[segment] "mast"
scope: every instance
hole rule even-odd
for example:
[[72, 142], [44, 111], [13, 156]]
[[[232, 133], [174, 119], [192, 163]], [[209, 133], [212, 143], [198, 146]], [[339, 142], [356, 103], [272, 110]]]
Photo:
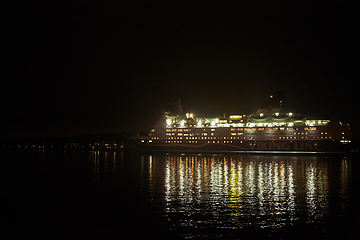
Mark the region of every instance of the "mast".
[[178, 102], [175, 103], [176, 108], [177, 112], [177, 115], [182, 116], [183, 114], [183, 110], [180, 99], [179, 97]]

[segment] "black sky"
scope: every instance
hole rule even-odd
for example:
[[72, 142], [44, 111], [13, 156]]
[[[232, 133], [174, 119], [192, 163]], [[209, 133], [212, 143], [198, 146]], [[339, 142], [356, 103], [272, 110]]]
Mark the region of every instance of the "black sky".
[[3, 85], [4, 106], [1, 121], [2, 136], [60, 136], [128, 130], [133, 132], [148, 131], [156, 121], [163, 109], [172, 110], [174, 102], [181, 98], [185, 110], [204, 116], [219, 116], [223, 113], [252, 113], [275, 91], [281, 89], [285, 91], [284, 106], [293, 111], [329, 119], [356, 122], [358, 114], [358, 89], [356, 81], [358, 64], [357, 17], [354, 5], [344, 1], [330, 2], [318, 1], [184, 1], [49, 1], [51, 2], [18, 3], [10, 9], [13, 14], [8, 20], [10, 32], [9, 65], [5, 71], [10, 71], [9, 86]]

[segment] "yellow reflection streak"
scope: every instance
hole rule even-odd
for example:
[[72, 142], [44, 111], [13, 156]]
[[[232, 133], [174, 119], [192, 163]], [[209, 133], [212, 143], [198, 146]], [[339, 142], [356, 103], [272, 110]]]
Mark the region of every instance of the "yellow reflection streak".
[[[190, 226], [212, 222], [212, 224], [220, 224], [228, 228], [237, 228], [246, 226], [250, 224], [256, 224], [262, 227], [281, 227], [287, 224], [291, 224], [297, 220], [296, 216], [297, 208], [296, 198], [303, 199], [296, 194], [302, 194], [301, 183], [304, 187], [304, 203], [307, 207], [308, 215], [308, 221], [312, 221], [317, 218], [321, 218], [326, 212], [328, 207], [329, 181], [327, 162], [319, 164], [313, 159], [292, 157], [288, 158], [284, 157], [280, 159], [274, 158], [267, 160], [249, 157], [195, 156], [167, 156], [165, 163], [164, 183], [165, 207], [165, 212], [180, 212], [185, 214], [189, 217], [193, 214], [197, 214], [201, 204], [201, 209], [206, 209], [208, 220], [199, 222], [193, 221], [182, 221], [183, 226]], [[342, 179], [346, 182], [347, 165], [345, 160], [342, 167]], [[220, 221], [220, 215], [228, 214], [226, 222]], [[151, 170], [151, 161], [149, 161], [149, 174]]]

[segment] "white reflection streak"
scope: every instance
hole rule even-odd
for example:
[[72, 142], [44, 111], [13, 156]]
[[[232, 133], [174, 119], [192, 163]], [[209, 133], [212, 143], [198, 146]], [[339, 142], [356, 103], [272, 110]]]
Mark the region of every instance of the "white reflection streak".
[[248, 186], [246, 194], [247, 195], [246, 199], [249, 207], [248, 212], [249, 215], [253, 215], [254, 205], [254, 199], [255, 183], [254, 185], [255, 177], [255, 169], [254, 164], [255, 164], [252, 160], [248, 163], [247, 172], [247, 186]]
[[187, 194], [186, 192], [187, 201], [188, 203], [192, 203], [193, 199], [193, 177], [194, 179], [193, 172], [193, 165], [194, 157], [190, 158], [192, 159], [188, 158], [187, 157], [187, 162], [190, 164], [187, 167], [188, 171], [187, 178], [186, 186]]
[[328, 184], [327, 163], [324, 163], [324, 167], [323, 165], [320, 169], [319, 167], [319, 173], [317, 177], [318, 178], [317, 185], [318, 190], [317, 194], [319, 198], [317, 204], [321, 209], [321, 215], [325, 213], [326, 213], [328, 206], [328, 191], [329, 187]]
[[184, 190], [185, 186], [184, 185], [185, 171], [184, 160], [183, 162], [182, 157], [180, 157], [179, 168], [179, 193], [180, 201], [183, 205], [184, 201]]
[[199, 160], [197, 161], [196, 162], [196, 191], [197, 189], [196, 194], [199, 205], [201, 202], [201, 194], [202, 190], [201, 185], [202, 178], [201, 177], [201, 161]]
[[281, 198], [282, 198], [286, 195], [285, 190], [286, 185], [285, 170], [286, 169], [285, 166], [284, 162], [281, 162], [280, 165], [280, 188], [279, 190]]
[[290, 164], [288, 166], [288, 212], [290, 216], [290, 220], [293, 221], [295, 216], [295, 194], [294, 177], [294, 173], [292, 163], [291, 161]]
[[307, 198], [308, 210], [309, 214], [308, 219], [310, 222], [314, 220], [311, 220], [312, 216], [314, 216], [316, 208], [315, 195], [315, 173], [316, 169], [313, 165], [312, 163], [308, 166], [307, 171], [307, 179], [306, 183], [307, 195], [306, 200]]
[[[172, 201], [171, 200], [170, 197], [171, 191], [170, 193], [171, 185], [171, 172], [170, 168], [171, 166], [170, 161], [168, 158], [166, 161], [165, 182], [165, 201], [168, 202]], [[168, 203], [166, 205], [168, 206]], [[168, 208], [166, 209], [169, 210]]]
[[258, 193], [259, 205], [260, 215], [265, 215], [264, 198], [264, 182], [263, 165], [261, 161], [258, 166]]
[[229, 184], [228, 167], [228, 161], [224, 158], [223, 175], [224, 176], [223, 185], [222, 184], [223, 188], [222, 188], [223, 190], [223, 198], [224, 202], [228, 203]]
[[268, 164], [267, 182], [267, 188], [268, 196], [268, 200], [270, 204], [273, 200], [273, 176], [272, 171], [273, 163], [269, 163], [271, 164]]
[[276, 205], [275, 212], [276, 213], [278, 212], [278, 208], [279, 196], [280, 192], [278, 191], [280, 190], [279, 185], [278, 167], [278, 163], [273, 163], [274, 165], [274, 184], [273, 191], [274, 201]]

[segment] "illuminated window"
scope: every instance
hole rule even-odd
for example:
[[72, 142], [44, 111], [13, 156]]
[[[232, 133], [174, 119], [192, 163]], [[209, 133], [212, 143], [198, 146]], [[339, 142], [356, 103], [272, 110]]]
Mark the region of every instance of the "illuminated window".
[[235, 131], [237, 129], [233, 128], [232, 127], [231, 131]]
[[178, 129], [178, 132], [182, 132], [184, 130], [182, 129]]
[[219, 123], [227, 123], [227, 120], [219, 120]]
[[188, 129], [183, 129], [183, 131], [187, 131], [186, 132], [190, 130]]
[[251, 128], [252, 131], [256, 131], [258, 129], [254, 128]]
[[273, 128], [273, 131], [278, 131], [278, 128]]
[[287, 130], [293, 130], [293, 128], [287, 128]]
[[284, 127], [280, 127], [280, 131], [284, 131], [286, 129]]
[[258, 128], [259, 131], [264, 131], [264, 128]]
[[171, 132], [171, 129], [166, 129], [166, 132]]
[[176, 129], [172, 129], [172, 132], [176, 132], [178, 130]]
[[178, 133], [178, 136], [182, 136], [182, 133]]
[[310, 130], [316, 130], [316, 127], [310, 127]]
[[231, 133], [231, 135], [236, 135], [236, 133]]
[[308, 130], [308, 127], [305, 127], [304, 130]]
[[267, 128], [264, 130], [269, 131], [271, 130], [271, 128]]
[[211, 129], [211, 131], [215, 131], [215, 129]]

